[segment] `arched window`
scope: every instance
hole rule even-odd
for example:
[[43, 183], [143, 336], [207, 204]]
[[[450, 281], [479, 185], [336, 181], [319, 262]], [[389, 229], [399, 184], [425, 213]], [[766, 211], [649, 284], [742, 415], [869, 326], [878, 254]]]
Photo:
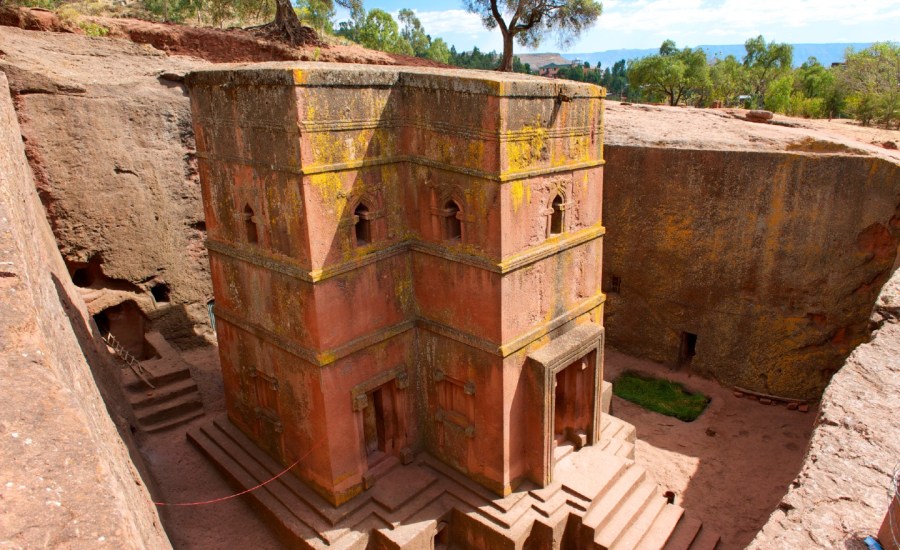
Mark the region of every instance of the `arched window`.
[[252, 208], [246, 204], [243, 214], [246, 238], [248, 243], [254, 244], [258, 243], [258, 234], [256, 220]]
[[369, 209], [364, 203], [360, 203], [356, 208], [354, 212], [354, 232], [356, 245], [360, 246], [368, 244], [372, 242], [371, 225], [371, 221], [369, 215]]
[[563, 201], [561, 195], [556, 195], [551, 204], [552, 210], [550, 217], [550, 222], [549, 231], [550, 235], [557, 235], [563, 233], [563, 212], [562, 207]]
[[460, 208], [456, 202], [450, 199], [444, 206], [443, 212], [444, 220], [444, 238], [447, 240], [460, 240], [462, 231], [461, 225], [461, 221], [459, 218]]

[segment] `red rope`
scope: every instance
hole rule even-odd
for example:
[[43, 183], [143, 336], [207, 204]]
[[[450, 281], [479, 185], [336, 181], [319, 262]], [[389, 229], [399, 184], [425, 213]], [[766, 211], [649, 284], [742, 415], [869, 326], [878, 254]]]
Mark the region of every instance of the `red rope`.
[[311, 453], [317, 446], [316, 444], [305, 454], [298, 459], [284, 470], [273, 477], [253, 487], [235, 494], [211, 500], [194, 502], [173, 503], [157, 502], [153, 503], [158, 506], [196, 506], [212, 504], [229, 500], [247, 494], [260, 488], [279, 478], [297, 465]]

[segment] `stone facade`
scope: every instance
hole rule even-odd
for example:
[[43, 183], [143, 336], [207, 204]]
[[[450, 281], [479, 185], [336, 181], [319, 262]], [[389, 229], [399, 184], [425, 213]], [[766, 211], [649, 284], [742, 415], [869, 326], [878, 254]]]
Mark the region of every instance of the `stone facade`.
[[498, 73], [312, 64], [264, 64], [188, 74], [216, 305], [217, 330], [230, 421], [284, 465], [303, 459], [293, 471], [333, 505], [344, 503], [371, 485], [377, 474], [423, 450], [497, 494], [506, 495], [526, 480], [543, 487], [551, 482], [555, 448], [568, 442], [576, 448], [596, 442], [600, 434], [599, 386], [602, 378], [603, 296], [600, 290], [602, 228], [602, 89], [595, 86]]

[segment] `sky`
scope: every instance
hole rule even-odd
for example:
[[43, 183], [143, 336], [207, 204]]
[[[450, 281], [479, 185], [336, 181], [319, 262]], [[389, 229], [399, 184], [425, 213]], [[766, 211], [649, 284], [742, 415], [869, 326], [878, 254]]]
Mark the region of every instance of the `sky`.
[[[900, 0], [603, 0], [603, 13], [597, 23], [568, 48], [561, 48], [555, 38], [549, 37], [535, 50], [526, 50], [516, 45], [516, 51], [522, 54], [530, 51], [582, 53], [625, 48], [658, 48], [664, 39], [673, 39], [679, 47], [705, 45], [742, 44], [749, 38], [762, 34], [769, 41], [797, 43], [868, 42], [889, 40], [900, 41]], [[365, 9], [380, 8], [393, 14], [396, 20], [399, 9], [410, 8], [416, 12], [426, 30], [433, 38], [440, 37], [460, 51], [469, 50], [474, 46], [486, 51], [503, 49], [499, 30], [489, 31], [484, 28], [479, 17], [464, 10], [462, 0], [364, 0]], [[346, 11], [339, 10], [337, 20], [347, 19]]]

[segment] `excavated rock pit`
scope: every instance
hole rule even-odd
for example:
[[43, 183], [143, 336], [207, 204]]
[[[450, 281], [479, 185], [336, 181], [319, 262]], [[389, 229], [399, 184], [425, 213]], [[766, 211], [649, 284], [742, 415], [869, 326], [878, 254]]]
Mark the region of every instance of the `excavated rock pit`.
[[851, 351], [869, 338], [869, 316], [878, 293], [895, 268], [900, 237], [900, 153], [840, 135], [841, 124], [825, 130], [790, 121], [793, 127], [747, 122], [726, 111], [662, 107], [610, 105], [607, 111], [604, 196], [604, 223], [608, 230], [604, 252], [604, 283], [609, 296], [606, 311], [609, 344], [622, 351], [713, 378], [726, 385], [786, 398], [816, 400]]
[[[794, 127], [748, 123], [722, 111], [612, 105], [606, 115], [606, 254], [607, 321], [610, 343], [624, 351], [668, 363], [677, 362], [684, 332], [694, 334], [694, 354], [683, 374], [693, 372], [762, 391], [815, 399], [855, 346], [869, 337], [868, 319], [878, 291], [893, 269], [896, 257], [899, 154], [871, 144], [897, 141], [897, 134], [838, 123], [777, 120]], [[180, 78], [185, 72], [208, 64], [201, 59], [173, 56], [124, 40], [34, 32], [0, 27], [0, 71], [7, 74], [30, 167], [69, 276], [81, 290], [75, 296], [101, 324], [115, 316], [126, 331], [146, 323], [184, 349], [211, 340], [206, 304], [211, 297], [188, 103]], [[854, 409], [852, 422], [820, 420], [803, 473], [817, 481], [814, 466], [831, 444], [845, 449], [862, 436], [875, 451], [887, 445], [885, 438], [872, 438], [852, 426], [867, 425], [897, 432], [889, 413], [890, 393], [872, 392], [879, 405]], [[765, 530], [759, 546], [823, 529], [818, 503], [830, 502], [822, 484], [800, 479]], [[174, 430], [158, 436], [139, 436], [143, 454], [165, 469], [162, 492], [176, 500], [192, 497], [183, 485], [194, 478], [161, 457], [192, 452]], [[845, 529], [813, 540], [836, 541], [852, 528], [876, 530], [877, 500], [847, 489], [844, 502], [866, 507], [866, 514]], [[163, 518], [182, 533], [174, 537], [182, 547], [200, 547], [212, 540], [189, 530], [195, 524], [187, 511], [167, 511]], [[791, 467], [771, 476], [790, 480], [805, 449], [780, 450]], [[841, 468], [865, 471], [866, 454], [852, 453], [842, 457]], [[879, 349], [892, 350], [900, 336], [888, 326], [878, 334]], [[145, 519], [147, 501], [138, 495], [120, 508]], [[210, 481], [193, 487], [202, 497], [228, 488]], [[839, 389], [826, 391], [825, 404], [850, 399]], [[846, 487], [832, 466], [828, 492]], [[20, 391], [38, 401], [42, 387], [27, 384]], [[130, 468], [127, 458], [111, 454], [111, 468]], [[230, 525], [247, 510], [237, 505], [227, 517]], [[898, 368], [878, 372], [895, 386]], [[216, 380], [207, 380], [205, 393], [206, 400], [215, 395]], [[81, 404], [88, 399], [80, 388], [72, 397]], [[613, 275], [618, 278], [618, 292], [609, 292]], [[221, 518], [204, 511], [211, 526]], [[688, 495], [692, 476], [681, 478]], [[194, 375], [209, 379], [214, 368]], [[252, 538], [264, 546], [271, 538]], [[126, 411], [119, 426], [127, 428]], [[37, 307], [35, 319], [47, 313]]]

